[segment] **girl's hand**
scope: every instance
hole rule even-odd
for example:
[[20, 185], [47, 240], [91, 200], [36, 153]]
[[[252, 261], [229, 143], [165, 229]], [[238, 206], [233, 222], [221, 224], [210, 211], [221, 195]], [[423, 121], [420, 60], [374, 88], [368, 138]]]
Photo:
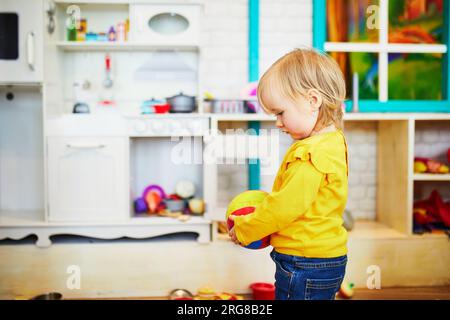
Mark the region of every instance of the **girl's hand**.
[[[235, 231], [235, 230], [234, 226], [233, 228], [229, 229], [228, 233], [231, 239], [235, 244], [239, 245], [241, 244], [237, 238]], [[234, 221], [235, 216], [231, 215], [229, 217], [230, 220]]]

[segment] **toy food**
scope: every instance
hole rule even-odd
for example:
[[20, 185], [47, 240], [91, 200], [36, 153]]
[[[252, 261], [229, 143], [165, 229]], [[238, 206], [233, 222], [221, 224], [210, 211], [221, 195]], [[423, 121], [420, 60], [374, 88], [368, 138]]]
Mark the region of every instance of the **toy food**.
[[243, 297], [241, 296], [230, 293], [222, 292], [224, 293], [217, 294], [214, 298], [214, 300], [243, 300]]
[[147, 203], [144, 198], [139, 198], [134, 201], [134, 208], [136, 213], [143, 213], [148, 212], [148, 208]]
[[200, 215], [204, 213], [204, 201], [200, 199], [192, 199], [188, 201], [189, 208], [193, 214], [195, 214]]
[[[257, 205], [259, 205], [265, 198], [268, 194], [266, 192], [258, 190], [250, 190], [242, 193], [233, 198], [228, 207], [226, 214], [227, 223], [229, 230], [234, 226], [234, 222], [228, 217], [231, 215], [237, 215], [237, 216], [250, 214], [255, 211]], [[270, 245], [270, 235], [264, 238], [251, 243], [244, 247], [250, 249], [261, 249], [266, 247]]]
[[432, 159], [426, 158], [422, 158], [416, 157], [414, 160], [414, 171], [417, 173], [437, 173], [444, 174], [449, 173], [449, 167], [443, 163], [440, 162]]
[[157, 211], [157, 209], [160, 204], [162, 200], [159, 194], [153, 191], [151, 191], [146, 194], [145, 198], [146, 204], [147, 202], [148, 209], [150, 213], [156, 213]]
[[146, 187], [141, 197], [145, 199], [147, 194], [148, 193], [152, 191], [157, 192], [159, 195], [161, 199], [162, 199], [166, 198], [166, 194], [162, 188], [158, 185], [150, 185]]
[[196, 300], [213, 300], [216, 295], [215, 291], [212, 288], [208, 287], [201, 287], [203, 288], [199, 288], [197, 294], [194, 298]]
[[195, 193], [195, 187], [193, 183], [189, 181], [181, 181], [177, 183], [175, 188], [176, 194], [180, 196], [182, 198], [191, 198]]
[[344, 280], [341, 285], [340, 289], [338, 292], [338, 296], [344, 299], [350, 299], [352, 298], [354, 293], [353, 289], [354, 285], [353, 283], [349, 283]]

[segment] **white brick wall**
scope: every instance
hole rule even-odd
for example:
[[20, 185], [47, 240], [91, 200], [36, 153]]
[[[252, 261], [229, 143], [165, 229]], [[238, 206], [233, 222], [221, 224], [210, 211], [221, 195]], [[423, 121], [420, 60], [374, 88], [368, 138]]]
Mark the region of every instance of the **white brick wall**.
[[450, 129], [447, 123], [440, 122], [436, 121], [437, 122], [416, 122], [415, 141], [415, 156], [429, 158], [433, 158], [447, 163], [447, 151], [450, 146]]
[[202, 32], [201, 36], [202, 48], [202, 58], [203, 67], [201, 75], [204, 86], [204, 90], [211, 92], [216, 98], [239, 98], [242, 89], [246, 85], [248, 78], [248, 0], [208, 0], [204, 2], [204, 16], [202, 22]]
[[[203, 69], [201, 74], [205, 89], [218, 98], [239, 98], [242, 90], [248, 81], [248, 0], [205, 0], [204, 5], [204, 15], [202, 23], [202, 55]], [[312, 46], [312, 2], [308, 0], [260, 0], [260, 75], [277, 59], [294, 48], [301, 46]]]
[[295, 48], [305, 46], [312, 47], [312, 1], [308, 0], [260, 0], [260, 74], [262, 75], [272, 63], [285, 54]]

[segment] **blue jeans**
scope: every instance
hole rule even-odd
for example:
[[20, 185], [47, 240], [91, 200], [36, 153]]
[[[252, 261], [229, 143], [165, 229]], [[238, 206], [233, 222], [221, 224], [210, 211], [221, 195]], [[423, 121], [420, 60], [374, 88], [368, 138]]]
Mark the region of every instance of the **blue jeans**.
[[347, 255], [335, 258], [309, 258], [282, 254], [273, 250], [270, 255], [276, 265], [275, 282], [276, 292], [275, 290], [276, 300], [334, 300], [336, 294], [339, 290], [344, 277], [347, 261]]

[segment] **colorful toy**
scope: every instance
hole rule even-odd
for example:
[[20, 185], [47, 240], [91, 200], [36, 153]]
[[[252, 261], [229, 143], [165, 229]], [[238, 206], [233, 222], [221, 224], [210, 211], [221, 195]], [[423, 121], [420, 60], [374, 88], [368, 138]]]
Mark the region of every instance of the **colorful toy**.
[[193, 197], [195, 194], [195, 187], [193, 183], [189, 181], [179, 181], [176, 185], [175, 190], [177, 195], [184, 199]]
[[344, 280], [341, 285], [340, 289], [338, 292], [338, 296], [341, 298], [346, 299], [350, 299], [353, 297], [354, 291], [353, 289], [354, 285], [353, 283], [348, 283], [348, 282]]
[[429, 198], [425, 200], [417, 201], [414, 204], [413, 214], [415, 226], [415, 229], [427, 229], [432, 230], [438, 227], [450, 228], [450, 202], [445, 203], [437, 190], [433, 190]]
[[142, 193], [142, 198], [144, 198], [145, 200], [147, 193], [148, 193], [152, 191], [157, 192], [162, 200], [166, 198], [166, 194], [162, 187], [161, 187], [158, 185], [148, 185], [144, 190], [143, 195]]
[[134, 202], [134, 208], [136, 213], [143, 213], [148, 212], [148, 208], [147, 203], [143, 198], [137, 198]]
[[215, 294], [216, 296], [215, 290], [209, 287], [201, 287], [203, 288], [199, 288], [197, 294], [194, 298], [194, 300], [214, 300]]
[[250, 285], [251, 290], [252, 288], [253, 295], [253, 299], [256, 300], [275, 300], [275, 288], [274, 284], [258, 282], [260, 283], [254, 283]]
[[201, 199], [190, 199], [188, 203], [190, 211], [194, 214], [199, 215], [203, 214], [205, 205], [203, 200]]
[[157, 209], [160, 204], [162, 200], [160, 195], [156, 192], [155, 191], [151, 191], [146, 194], [145, 199], [146, 202], [149, 210], [149, 213], [156, 213], [157, 211]]
[[422, 158], [416, 157], [414, 160], [414, 172], [419, 173], [435, 173], [444, 174], [449, 173], [449, 167], [443, 163], [440, 162], [429, 158]]
[[214, 298], [214, 300], [223, 300], [228, 301], [243, 300], [243, 297], [239, 295], [234, 294], [225, 292], [217, 294], [216, 295]]
[[[268, 194], [266, 192], [258, 190], [250, 190], [242, 193], [233, 198], [228, 207], [226, 214], [227, 223], [229, 230], [234, 226], [234, 222], [228, 217], [231, 215], [237, 215], [237, 216], [250, 214], [255, 211], [257, 205], [259, 205], [265, 198]], [[250, 249], [261, 249], [266, 247], [270, 245], [270, 235], [264, 238], [251, 243], [244, 247]]]

